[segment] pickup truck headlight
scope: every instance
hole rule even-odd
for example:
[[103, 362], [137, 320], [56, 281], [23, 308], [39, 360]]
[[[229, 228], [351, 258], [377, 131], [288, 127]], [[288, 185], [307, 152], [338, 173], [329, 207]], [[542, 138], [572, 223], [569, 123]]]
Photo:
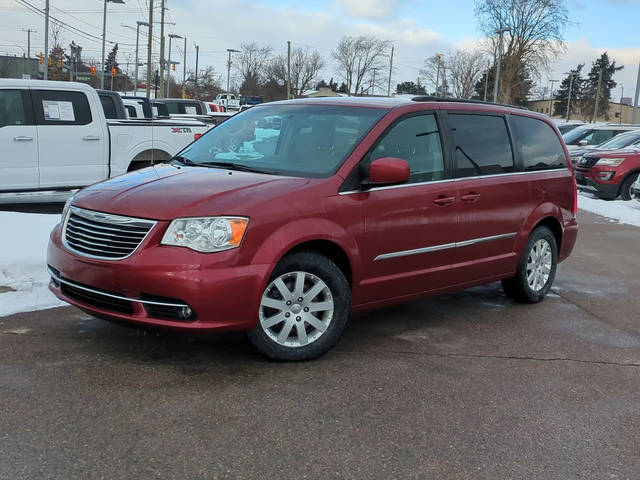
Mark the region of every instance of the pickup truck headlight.
[[616, 167], [620, 165], [624, 162], [625, 158], [602, 158], [597, 161], [596, 165], [603, 166], [609, 166]]
[[172, 221], [162, 239], [161, 244], [166, 245], [184, 247], [203, 253], [209, 253], [236, 248], [240, 245], [250, 219], [243, 217], [191, 217], [189, 218], [179, 218]]

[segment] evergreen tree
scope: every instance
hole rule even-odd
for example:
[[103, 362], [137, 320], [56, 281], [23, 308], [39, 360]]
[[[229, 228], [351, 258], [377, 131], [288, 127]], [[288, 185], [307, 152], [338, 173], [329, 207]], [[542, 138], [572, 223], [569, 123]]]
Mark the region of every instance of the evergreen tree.
[[[571, 86], [571, 111], [574, 112], [580, 111], [581, 103], [581, 99], [583, 95], [584, 83], [581, 72], [585, 64], [578, 64], [574, 69], [570, 70], [569, 74], [561, 81], [560, 86], [554, 97], [554, 105], [553, 114], [564, 118], [567, 114], [567, 110], [569, 95], [569, 89]], [[572, 76], [574, 80], [570, 80]]]
[[118, 69], [119, 65], [117, 61], [118, 45], [117, 42], [111, 50], [106, 58], [104, 67], [104, 71], [110, 73], [113, 67], [114, 68]]
[[584, 89], [581, 98], [582, 112], [585, 120], [593, 119], [598, 87], [600, 71], [602, 73], [601, 86], [600, 88], [598, 110], [596, 117], [604, 117], [607, 122], [610, 118], [608, 114], [611, 97], [611, 90], [615, 88], [618, 84], [613, 79], [616, 72], [622, 70], [624, 66], [617, 66], [615, 60], [611, 61], [606, 51], [593, 63], [587, 78], [584, 83]]
[[398, 84], [397, 83], [396, 92], [398, 94], [426, 95], [426, 91], [424, 87], [418, 82], [417, 84], [410, 81], [406, 81]]

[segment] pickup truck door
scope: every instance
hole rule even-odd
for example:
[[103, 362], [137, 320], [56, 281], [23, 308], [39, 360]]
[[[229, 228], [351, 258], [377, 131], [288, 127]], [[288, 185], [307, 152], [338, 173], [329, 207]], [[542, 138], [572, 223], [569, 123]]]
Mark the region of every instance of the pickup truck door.
[[33, 121], [33, 114], [28, 95], [28, 90], [14, 89], [0, 89], [0, 143], [2, 150], [0, 157], [0, 191], [34, 189], [38, 188], [38, 155], [37, 144], [38, 140], [37, 129]]
[[106, 125], [97, 96], [90, 99], [84, 91], [46, 89], [48, 90], [32, 89], [31, 93], [38, 133], [40, 188], [51, 188], [74, 187], [89, 185], [106, 177], [105, 170], [108, 158], [108, 142]]

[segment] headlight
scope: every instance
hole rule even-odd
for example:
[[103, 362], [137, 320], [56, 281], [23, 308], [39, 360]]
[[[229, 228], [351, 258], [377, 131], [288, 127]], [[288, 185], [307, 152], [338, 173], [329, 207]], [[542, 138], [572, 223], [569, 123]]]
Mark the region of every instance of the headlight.
[[597, 161], [596, 165], [603, 166], [611, 166], [616, 167], [620, 165], [624, 162], [625, 158], [602, 158]]
[[192, 217], [190, 218], [180, 218], [172, 221], [162, 239], [161, 244], [166, 245], [185, 247], [200, 252], [207, 253], [221, 251], [239, 247], [250, 219], [243, 217]]
[[61, 221], [64, 222], [69, 211], [71, 205], [74, 198], [73, 194], [72, 196], [68, 198], [64, 205], [61, 217]]

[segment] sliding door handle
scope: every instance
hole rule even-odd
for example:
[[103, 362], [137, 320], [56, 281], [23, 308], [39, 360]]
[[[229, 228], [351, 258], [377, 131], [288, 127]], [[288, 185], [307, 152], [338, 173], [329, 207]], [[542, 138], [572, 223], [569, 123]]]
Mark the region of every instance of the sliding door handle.
[[467, 202], [473, 202], [477, 201], [480, 197], [480, 193], [471, 192], [469, 193], [461, 196], [462, 201]]

